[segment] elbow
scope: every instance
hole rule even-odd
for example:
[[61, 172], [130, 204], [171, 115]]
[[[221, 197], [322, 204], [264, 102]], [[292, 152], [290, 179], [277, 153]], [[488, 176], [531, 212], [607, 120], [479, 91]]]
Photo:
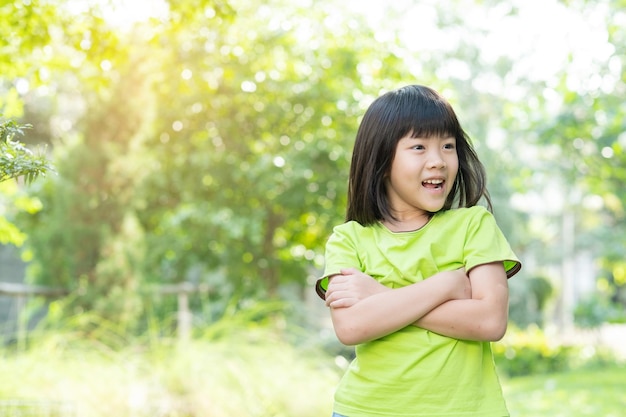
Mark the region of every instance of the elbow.
[[335, 326], [335, 333], [337, 338], [343, 345], [350, 346], [354, 346], [363, 342], [366, 341], [362, 335], [360, 336], [361, 332], [356, 329], [352, 328], [343, 328]]
[[374, 338], [370, 331], [371, 326], [366, 325], [367, 321], [361, 320], [353, 314], [349, 308], [331, 308], [331, 316], [336, 337], [343, 344], [347, 346], [353, 346], [370, 340]]
[[492, 342], [497, 342], [501, 340], [504, 336], [506, 332], [506, 327], [501, 331], [494, 331], [487, 335], [486, 340]]
[[337, 333], [336, 334], [338, 339], [340, 343], [346, 346], [354, 346], [358, 344], [360, 343], [355, 339], [350, 337], [346, 337], [345, 335], [341, 335]]
[[341, 343], [347, 346], [353, 346], [370, 341], [377, 337], [371, 332], [370, 327], [371, 327], [357, 321], [335, 320], [333, 324], [336, 336]]
[[502, 339], [506, 333], [507, 327], [507, 320], [491, 320], [482, 326], [481, 327], [481, 339], [485, 341], [496, 342]]

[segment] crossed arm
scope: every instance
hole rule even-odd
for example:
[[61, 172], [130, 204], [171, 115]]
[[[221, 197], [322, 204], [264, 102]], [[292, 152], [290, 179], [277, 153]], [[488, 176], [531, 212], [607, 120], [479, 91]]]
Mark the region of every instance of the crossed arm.
[[326, 303], [331, 309], [331, 315], [336, 334], [340, 341], [347, 345], [359, 344], [385, 336], [409, 325], [414, 325], [452, 338], [482, 341], [495, 341], [501, 339], [506, 330], [508, 315], [508, 287], [506, 274], [501, 261], [477, 266], [471, 269], [467, 275], [464, 269], [440, 272], [427, 279], [405, 287], [394, 289], [386, 287], [367, 275], [353, 268], [345, 269], [331, 278], [326, 295]]

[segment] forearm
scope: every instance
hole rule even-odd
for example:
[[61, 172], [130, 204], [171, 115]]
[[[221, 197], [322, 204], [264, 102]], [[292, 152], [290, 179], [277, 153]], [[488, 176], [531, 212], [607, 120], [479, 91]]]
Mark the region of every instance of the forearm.
[[452, 300], [442, 304], [433, 309], [416, 321], [414, 325], [443, 335], [459, 339], [483, 341], [495, 341], [501, 339], [506, 331], [508, 316], [508, 285], [502, 264], [494, 263], [479, 266], [469, 273], [472, 290], [472, 298], [463, 300]]
[[434, 308], [451, 299], [458, 293], [457, 286], [452, 285], [454, 278], [452, 274], [458, 274], [458, 272], [449, 271], [440, 273], [436, 276], [402, 288], [384, 291], [366, 298], [349, 307], [341, 308], [331, 308], [331, 315], [336, 334], [340, 341], [347, 345], [353, 345], [376, 339], [385, 336], [409, 325], [428, 314]]
[[507, 309], [503, 308], [498, 311], [482, 300], [470, 299], [466, 300], [451, 300], [436, 307], [415, 322], [414, 325], [442, 335], [458, 339], [481, 341], [496, 341], [502, 338], [506, 330], [508, 315]]

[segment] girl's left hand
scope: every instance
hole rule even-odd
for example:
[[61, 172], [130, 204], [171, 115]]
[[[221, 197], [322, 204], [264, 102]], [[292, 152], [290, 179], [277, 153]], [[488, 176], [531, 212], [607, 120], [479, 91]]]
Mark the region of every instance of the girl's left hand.
[[327, 306], [334, 308], [344, 308], [349, 307], [370, 296], [391, 289], [380, 283], [370, 276], [354, 268], [341, 269], [341, 274], [333, 276], [328, 286], [325, 299]]

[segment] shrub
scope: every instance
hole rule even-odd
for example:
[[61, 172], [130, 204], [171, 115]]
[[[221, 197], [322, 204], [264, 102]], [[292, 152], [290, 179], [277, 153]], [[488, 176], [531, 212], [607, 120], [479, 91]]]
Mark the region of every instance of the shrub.
[[576, 369], [589, 368], [596, 368], [616, 363], [617, 359], [611, 352], [591, 346], [578, 346], [561, 344], [549, 339], [542, 329], [536, 326], [530, 326], [524, 330], [511, 327], [502, 341], [493, 344], [494, 359], [499, 371], [504, 375], [511, 377], [527, 375], [560, 372]]
[[598, 294], [594, 294], [578, 303], [574, 311], [574, 319], [576, 324], [582, 327], [589, 327], [587, 328], [597, 327], [606, 322], [613, 323], [622, 323], [626, 322], [626, 314], [622, 305], [614, 302]]

